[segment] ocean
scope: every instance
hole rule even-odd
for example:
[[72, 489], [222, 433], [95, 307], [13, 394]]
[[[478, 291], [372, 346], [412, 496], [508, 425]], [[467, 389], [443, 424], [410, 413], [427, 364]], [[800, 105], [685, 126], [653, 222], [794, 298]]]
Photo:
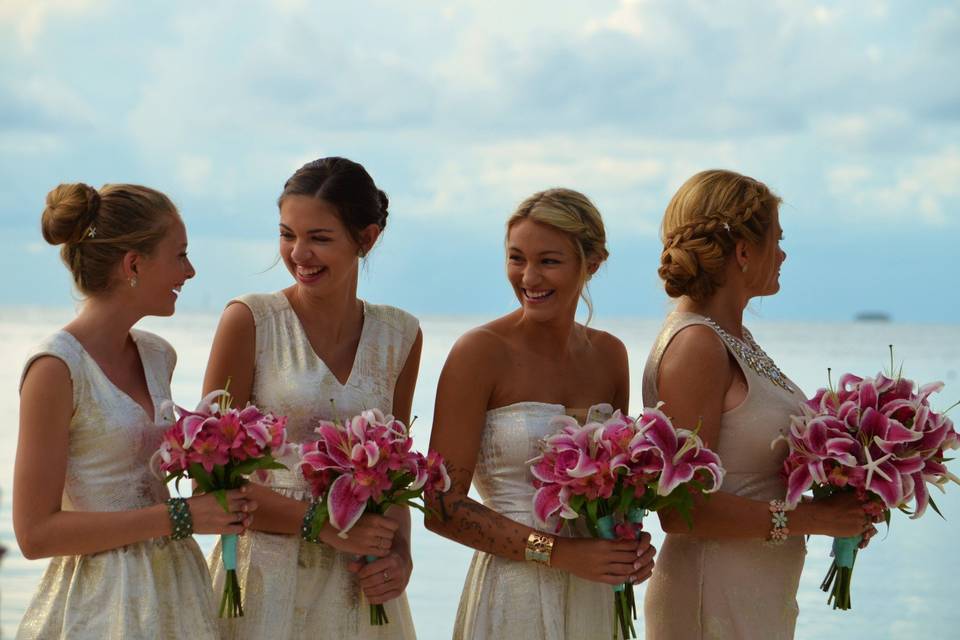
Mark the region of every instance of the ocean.
[[[953, 607], [955, 576], [960, 570], [960, 560], [951, 555], [960, 525], [960, 487], [950, 486], [946, 495], [934, 495], [946, 520], [931, 511], [917, 522], [895, 513], [890, 530], [884, 528], [858, 560], [853, 582], [853, 610], [845, 612], [831, 610], [818, 586], [829, 565], [829, 538], [811, 537], [798, 599], [800, 607], [797, 637], [821, 640], [859, 638], [960, 638], [960, 617]], [[865, 323], [828, 324], [771, 322], [747, 315], [746, 322], [759, 342], [787, 374], [809, 394], [826, 383], [826, 369], [872, 374], [889, 365], [888, 345], [894, 344], [897, 361], [904, 361], [904, 375], [921, 382], [944, 380], [947, 389], [933, 399], [935, 407], [944, 409], [960, 398], [960, 326]], [[48, 560], [27, 561], [19, 554], [12, 528], [10, 501], [17, 434], [18, 384], [22, 362], [32, 345], [71, 319], [73, 310], [0, 307], [0, 414], [9, 417], [0, 430], [0, 542], [8, 548], [0, 569], [0, 634], [11, 639]], [[460, 593], [472, 551], [427, 531], [415, 515], [412, 539], [415, 572], [406, 591], [421, 640], [449, 639]], [[138, 326], [164, 336], [178, 350], [179, 362], [173, 381], [174, 400], [188, 408], [198, 401], [203, 372], [216, 323], [217, 315], [180, 313], [170, 319], [148, 319]], [[456, 338], [483, 319], [458, 317], [423, 317], [424, 344], [421, 370], [413, 405], [418, 420], [413, 432], [421, 448], [427, 445], [437, 379], [446, 356]], [[661, 321], [648, 319], [599, 319], [592, 324], [618, 335], [627, 346], [632, 366], [632, 396], [634, 413], [641, 403], [641, 369]], [[654, 518], [649, 518], [655, 545], [663, 539]], [[205, 551], [214, 545], [212, 536], [197, 536]], [[644, 588], [641, 584], [636, 593], [642, 600]], [[953, 470], [960, 474], [960, 461]]]

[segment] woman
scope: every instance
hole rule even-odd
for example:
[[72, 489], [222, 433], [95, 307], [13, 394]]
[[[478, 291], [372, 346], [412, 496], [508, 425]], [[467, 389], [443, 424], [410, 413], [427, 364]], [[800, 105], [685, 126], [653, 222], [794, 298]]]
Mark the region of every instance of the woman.
[[695, 505], [691, 529], [675, 511], [659, 512], [667, 536], [645, 598], [646, 637], [651, 640], [710, 638], [774, 640], [792, 638], [798, 612], [795, 598], [805, 554], [803, 535], [872, 536], [875, 530], [851, 494], [802, 504], [792, 511], [784, 512], [785, 486], [780, 474], [787, 447], [782, 442], [772, 448], [771, 443], [789, 427], [789, 415], [797, 413], [804, 394], [759, 347], [741, 321], [749, 299], [778, 292], [780, 268], [786, 256], [779, 246], [782, 235], [778, 211], [780, 200], [762, 183], [734, 172], [717, 170], [700, 172], [682, 185], [667, 207], [662, 224], [663, 248], [659, 272], [669, 296], [679, 299], [675, 311], [668, 316], [647, 362], [643, 379], [644, 404], [651, 407], [660, 401], [677, 426], [691, 428], [699, 424], [704, 443], [719, 454], [727, 472], [720, 492]]
[[[627, 351], [613, 335], [576, 323], [575, 315], [581, 294], [590, 307], [585, 285], [608, 255], [603, 224], [598, 211], [584, 195], [567, 189], [553, 189], [535, 194], [523, 202], [507, 222], [507, 275], [521, 308], [465, 334], [452, 349], [439, 380], [431, 445], [446, 460], [453, 488], [432, 509], [447, 516], [427, 518], [426, 525], [435, 532], [476, 549], [461, 598], [454, 634], [456, 639], [521, 638], [525, 640], [603, 637], [612, 636], [612, 585], [642, 581], [651, 575], [654, 552], [645, 533], [640, 541], [609, 541], [579, 537], [573, 531], [557, 536], [533, 528], [532, 499], [534, 491], [527, 461], [539, 453], [538, 442], [550, 432], [550, 418], [567, 413], [583, 419], [589, 406], [605, 402], [626, 412], [629, 392]], [[467, 496], [472, 481], [477, 486], [483, 505]], [[531, 602], [540, 602], [540, 610], [531, 610]]]
[[[423, 340], [416, 318], [397, 308], [367, 303], [356, 296], [360, 260], [372, 249], [386, 224], [388, 201], [362, 166], [343, 158], [329, 157], [303, 165], [286, 183], [279, 199], [280, 255], [295, 282], [276, 293], [247, 295], [229, 302], [218, 327], [204, 381], [205, 393], [228, 383], [238, 407], [249, 401], [275, 414], [287, 416], [289, 440], [299, 442], [315, 439], [316, 420], [346, 418], [366, 409], [378, 408], [408, 422]], [[224, 622], [226, 636], [233, 638], [413, 638], [415, 634], [404, 591], [412, 570], [409, 511], [394, 506], [385, 516], [364, 515], [344, 538], [328, 522], [317, 541], [299, 537], [311, 495], [293, 457], [284, 461], [290, 470], [274, 472], [266, 486], [253, 487], [260, 506], [255, 530], [240, 541], [238, 552], [245, 618]], [[389, 624], [371, 627], [368, 604], [385, 604]], [[223, 574], [218, 548], [210, 560], [216, 583], [222, 582]], [[356, 561], [357, 556], [377, 556], [367, 565]]]
[[144, 315], [171, 316], [182, 285], [195, 274], [186, 253], [187, 233], [174, 205], [164, 194], [139, 185], [107, 185], [98, 191], [84, 184], [62, 184], [49, 192], [42, 218], [43, 237], [51, 244], [63, 246], [61, 255], [85, 301], [78, 316], [39, 346], [27, 360], [21, 381], [20, 428], [15, 468], [13, 518], [18, 542], [26, 558], [53, 557], [19, 628], [17, 638], [216, 638], [215, 607], [208, 574], [196, 542], [188, 535], [190, 527], [198, 533], [239, 534], [246, 529], [255, 506], [243, 490], [228, 492], [230, 512], [223, 511], [212, 495], [170, 500], [166, 486], [151, 473], [149, 462], [170, 422], [159, 410], [170, 397], [170, 382], [176, 356], [169, 344], [156, 335], [132, 328]]

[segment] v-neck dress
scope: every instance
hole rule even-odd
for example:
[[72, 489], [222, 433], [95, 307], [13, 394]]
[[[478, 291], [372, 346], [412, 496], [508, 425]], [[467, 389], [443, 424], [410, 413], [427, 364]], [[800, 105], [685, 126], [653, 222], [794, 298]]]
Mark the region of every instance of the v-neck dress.
[[[287, 416], [288, 440], [294, 444], [315, 440], [316, 420], [349, 417], [372, 407], [391, 413], [395, 386], [415, 340], [419, 325], [415, 317], [394, 307], [364, 303], [364, 324], [352, 369], [346, 381], [342, 384], [314, 351], [301, 322], [283, 292], [247, 295], [234, 300], [250, 308], [255, 322], [255, 367], [250, 402], [274, 414]], [[248, 531], [238, 543], [238, 575], [242, 586], [244, 617], [220, 622], [225, 638], [292, 640], [302, 638], [376, 639], [416, 637], [405, 594], [385, 604], [389, 625], [370, 626], [369, 605], [363, 597], [356, 576], [346, 569], [353, 556], [339, 552], [327, 545], [304, 542], [298, 536]], [[299, 471], [296, 453], [283, 460], [289, 470], [271, 472], [267, 485], [284, 496], [306, 501], [311, 499], [309, 488]], [[209, 559], [216, 592], [222, 588], [224, 574], [218, 545]]]
[[[216, 612], [209, 576], [200, 550], [193, 538], [175, 541], [162, 537], [94, 554], [53, 557], [17, 630], [17, 639], [92, 638], [103, 639], [158, 638], [217, 638]], [[53, 356], [67, 364], [72, 384], [73, 404], [62, 505], [64, 511], [110, 512], [140, 509], [161, 503], [169, 497], [166, 486], [150, 471], [150, 459], [159, 446], [165, 429], [171, 424], [171, 416], [156, 416], [170, 395], [170, 380], [177, 356], [170, 345], [158, 336], [133, 329], [130, 333], [138, 349], [156, 415], [148, 416], [142, 406], [114, 385], [74, 336], [63, 330], [46, 339], [27, 359], [20, 384], [36, 358]]]

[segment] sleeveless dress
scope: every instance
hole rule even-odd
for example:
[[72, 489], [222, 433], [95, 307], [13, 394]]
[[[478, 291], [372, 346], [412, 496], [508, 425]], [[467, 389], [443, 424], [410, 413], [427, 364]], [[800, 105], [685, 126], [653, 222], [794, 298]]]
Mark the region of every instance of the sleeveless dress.
[[[53, 557], [20, 624], [17, 639], [115, 639], [160, 638], [172, 640], [187, 638], [218, 638], [215, 605], [208, 572], [199, 548], [193, 538], [176, 541], [158, 538], [92, 554]], [[22, 376], [38, 357], [53, 356], [67, 364], [72, 382], [74, 412], [69, 427], [69, 446], [62, 504], [62, 510], [107, 512], [139, 509], [164, 502], [169, 496], [166, 486], [150, 471], [150, 459], [159, 446], [165, 429], [171, 424], [171, 417], [148, 416], [140, 405], [116, 387], [78, 341], [67, 331], [59, 331], [41, 344], [27, 360]], [[130, 330], [138, 349], [156, 414], [170, 397], [170, 380], [176, 359], [175, 351], [162, 338], [144, 331]]]
[[[798, 610], [796, 596], [805, 555], [803, 536], [793, 536], [777, 547], [759, 539], [708, 539], [685, 534], [668, 534], [657, 558], [657, 566], [647, 588], [644, 609], [647, 640], [677, 639], [784, 640], [793, 638]], [[780, 473], [788, 449], [783, 441], [771, 449], [771, 443], [789, 428], [789, 415], [799, 413], [799, 403], [806, 399], [795, 384], [782, 377], [787, 390], [751, 367], [740, 342], [728, 334], [726, 340], [711, 320], [693, 313], [675, 312], [669, 315], [648, 359], [643, 377], [644, 405], [653, 406], [659, 401], [656, 384], [661, 356], [677, 332], [696, 323], [713, 328], [741, 368], [749, 389], [743, 403], [722, 414], [717, 451], [726, 470], [721, 491], [765, 502], [784, 498], [787, 489]], [[743, 329], [748, 344], [755, 344], [747, 329]], [[671, 407], [663, 406], [669, 416]]]
[[[345, 384], [341, 384], [314, 351], [300, 321], [282, 291], [270, 294], [250, 294], [234, 300], [250, 308], [256, 327], [255, 371], [250, 401], [263, 410], [288, 417], [288, 440], [296, 444], [317, 439], [314, 430], [318, 419], [346, 418], [373, 407], [391, 413], [395, 385], [415, 341], [419, 325], [415, 317], [397, 308], [364, 302], [364, 320], [354, 365]], [[390, 623], [378, 627], [369, 624], [369, 604], [363, 597], [356, 575], [346, 569], [352, 557], [326, 545], [305, 542], [297, 535], [275, 534], [251, 530], [239, 538], [237, 572], [241, 583], [244, 613], [242, 618], [220, 620], [223, 635], [228, 638], [288, 640], [304, 638], [373, 639], [416, 638], [406, 594], [384, 604]], [[271, 472], [267, 485], [283, 496], [305, 501], [312, 500], [309, 487], [299, 471], [297, 451], [281, 461], [290, 469]], [[219, 543], [209, 559], [216, 594], [222, 590], [224, 574]]]
[[[479, 640], [507, 638], [526, 640], [567, 640], [611, 637], [613, 629], [613, 592], [610, 586], [585, 580], [566, 572], [536, 563], [516, 561], [477, 551], [474, 555], [466, 578], [455, 623], [454, 640]], [[473, 482], [485, 506], [517, 522], [534, 527], [533, 502], [534, 489], [527, 461], [540, 454], [539, 441], [551, 433], [550, 420], [566, 411], [562, 405], [537, 402], [521, 402], [487, 411]]]

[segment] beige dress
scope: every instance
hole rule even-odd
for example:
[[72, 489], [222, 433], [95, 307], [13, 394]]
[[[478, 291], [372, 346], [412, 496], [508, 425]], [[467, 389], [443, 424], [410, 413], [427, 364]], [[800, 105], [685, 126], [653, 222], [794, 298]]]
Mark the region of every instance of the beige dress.
[[[514, 638], [524, 640], [573, 640], [611, 637], [613, 618], [613, 591], [609, 585], [586, 581], [569, 573], [534, 563], [516, 561], [477, 551], [472, 560], [462, 593], [453, 636], [455, 640], [477, 640]], [[532, 478], [527, 461], [540, 453], [539, 441], [551, 432], [550, 419], [565, 412], [562, 405], [533, 402], [520, 402], [488, 411], [474, 476], [474, 485], [486, 506], [515, 521], [534, 527]]]
[[[288, 441], [298, 443], [315, 439], [316, 419], [347, 418], [366, 409], [377, 408], [391, 413], [395, 385], [418, 333], [418, 320], [409, 314], [393, 307], [364, 303], [364, 321], [354, 365], [345, 384], [341, 384], [314, 351], [300, 321], [283, 293], [246, 295], [236, 300], [251, 309], [256, 327], [255, 370], [250, 402], [274, 414], [288, 416]], [[237, 571], [241, 583], [244, 613], [242, 618], [221, 621], [222, 633], [229, 638], [288, 640], [304, 638], [357, 639], [415, 639], [414, 626], [405, 594], [385, 604], [389, 625], [370, 626], [368, 603], [363, 597], [356, 576], [346, 569], [352, 557], [324, 544], [306, 543], [297, 536], [251, 531], [239, 538]], [[283, 460], [291, 471], [273, 471], [267, 485], [284, 496], [306, 501], [312, 497], [297, 465], [298, 452]], [[217, 594], [222, 589], [224, 573], [218, 544], [209, 560]]]
[[[53, 557], [18, 629], [17, 639], [97, 639], [126, 640], [148, 638], [176, 640], [182, 638], [217, 638], [216, 614], [209, 575], [198, 546], [192, 538], [176, 541], [158, 538], [95, 554]], [[28, 359], [23, 372], [40, 356], [54, 356], [67, 364], [72, 382], [74, 413], [69, 426], [69, 446], [62, 504], [63, 510], [100, 512], [134, 510], [161, 503], [169, 497], [166, 486], [151, 473], [149, 464], [171, 417], [147, 416], [141, 406], [117, 388], [72, 335], [62, 330], [46, 340]], [[170, 395], [170, 380], [177, 356], [168, 343], [153, 334], [132, 329], [131, 335], [137, 345], [156, 415]]]
[[[657, 558], [657, 566], [646, 592], [644, 607], [647, 640], [677, 639], [784, 640], [793, 638], [798, 611], [796, 596], [806, 549], [802, 536], [792, 536], [783, 545], [773, 546], [760, 539], [727, 540], [700, 538], [684, 534], [668, 534]], [[727, 472], [720, 490], [760, 501], [785, 498], [786, 488], [780, 471], [788, 449], [783, 441], [772, 449], [770, 444], [788, 428], [790, 415], [799, 412], [799, 403], [805, 399], [796, 385], [782, 377], [787, 389], [750, 367], [753, 352], [743, 351], [744, 344], [718, 333], [729, 351], [739, 364], [749, 387], [743, 403], [722, 415], [717, 452]], [[689, 325], [702, 324], [717, 330], [710, 320], [696, 314], [676, 312], [669, 315], [649, 357], [643, 376], [643, 397], [646, 407], [658, 403], [656, 380], [662, 354], [675, 334]], [[749, 344], [753, 340], [744, 328]]]

